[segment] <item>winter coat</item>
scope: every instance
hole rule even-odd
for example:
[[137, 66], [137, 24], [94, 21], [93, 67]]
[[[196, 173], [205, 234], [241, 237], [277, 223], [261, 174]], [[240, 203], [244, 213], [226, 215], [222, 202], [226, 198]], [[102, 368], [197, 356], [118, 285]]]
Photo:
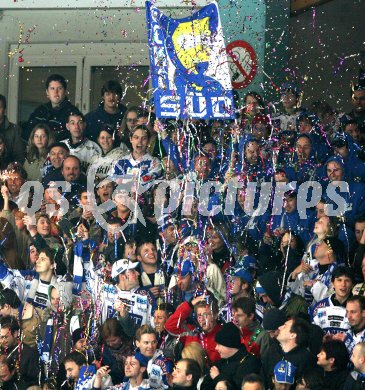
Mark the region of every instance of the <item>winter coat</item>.
[[11, 161], [15, 161], [23, 163], [25, 158], [25, 144], [21, 137], [22, 129], [14, 123], [9, 122], [8, 118], [5, 115], [4, 122], [0, 126], [0, 133], [4, 138], [5, 143], [8, 154], [8, 158], [9, 162]]
[[85, 115], [85, 118], [87, 126], [85, 131], [85, 135], [91, 140], [96, 142], [97, 137], [99, 132], [104, 125], [107, 125], [111, 127], [116, 130], [119, 129], [125, 113], [127, 109], [123, 104], [118, 104], [118, 111], [114, 114], [107, 113], [104, 109], [104, 103], [102, 100], [99, 104], [96, 110], [92, 111]]
[[264, 355], [262, 359], [262, 374], [264, 378], [266, 386], [269, 386], [271, 383], [272, 377], [274, 370], [275, 365], [282, 360], [286, 360], [292, 363], [296, 368], [296, 377], [300, 378], [303, 372], [307, 369], [316, 367], [316, 363], [317, 359], [309, 350], [303, 347], [298, 346], [287, 352], [284, 352], [278, 342], [274, 342], [270, 347], [267, 354]]
[[212, 331], [206, 334], [199, 330], [197, 326], [185, 322], [191, 316], [193, 309], [191, 305], [187, 302], [184, 302], [178, 306], [174, 313], [170, 316], [165, 325], [165, 329], [173, 336], [180, 336], [180, 341], [185, 345], [186, 345], [192, 342], [199, 342], [206, 349], [209, 360], [214, 363], [220, 359], [220, 355], [215, 349], [216, 345], [215, 338], [216, 334], [222, 329], [222, 325], [218, 324], [212, 329]]
[[75, 112], [79, 111], [66, 97], [61, 104], [57, 107], [53, 108], [51, 102], [41, 105], [35, 109], [35, 111], [31, 114], [27, 124], [24, 129], [23, 136], [24, 140], [28, 141], [31, 132], [35, 125], [42, 123], [46, 123], [51, 129], [55, 137], [56, 141], [60, 141], [68, 137], [69, 133], [66, 127], [66, 123], [68, 120], [69, 113], [72, 111]]
[[244, 346], [233, 355], [229, 358], [225, 359], [221, 359], [217, 361], [215, 365], [219, 370], [219, 374], [213, 381], [209, 375], [206, 375], [201, 386], [201, 390], [209, 390], [214, 389], [216, 385], [219, 381], [226, 380], [232, 383], [234, 390], [240, 390], [241, 388], [242, 381], [245, 375], [254, 373], [259, 374], [261, 365], [260, 360], [253, 355], [248, 353]]

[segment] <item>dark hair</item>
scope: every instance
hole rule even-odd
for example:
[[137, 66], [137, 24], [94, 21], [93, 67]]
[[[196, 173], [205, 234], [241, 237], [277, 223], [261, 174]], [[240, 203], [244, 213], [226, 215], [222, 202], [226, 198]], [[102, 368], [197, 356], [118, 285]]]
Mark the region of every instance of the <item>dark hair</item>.
[[105, 82], [101, 90], [101, 96], [102, 96], [107, 92], [115, 93], [121, 97], [123, 95], [123, 91], [121, 86], [119, 82], [115, 80], [110, 80], [106, 82]]
[[255, 300], [251, 297], [242, 297], [238, 299], [233, 303], [232, 304], [232, 310], [235, 310], [240, 309], [247, 315], [255, 314], [256, 308]]
[[264, 390], [265, 388], [263, 379], [257, 374], [253, 373], [251, 374], [245, 375], [243, 378], [242, 384], [242, 388], [246, 383], [257, 383], [261, 386], [261, 390]]
[[353, 269], [349, 267], [341, 266], [339, 266], [332, 272], [331, 281], [333, 283], [335, 279], [341, 277], [341, 276], [345, 276], [351, 279], [352, 283], [356, 282], [355, 281], [355, 277]]
[[55, 147], [60, 147], [64, 149], [65, 149], [69, 154], [70, 150], [66, 144], [62, 142], [54, 142], [53, 144], [49, 146], [48, 150], [49, 152]]
[[358, 223], [364, 223], [365, 221], [365, 214], [360, 214], [362, 215], [357, 216], [355, 220], [355, 224]]
[[356, 120], [354, 119], [348, 119], [350, 120], [345, 120], [347, 121], [343, 124], [343, 128], [345, 129], [347, 125], [353, 124], [357, 126], [358, 126], [358, 124]]
[[85, 121], [85, 117], [83, 113], [77, 109], [72, 109], [74, 110], [69, 110], [67, 113], [67, 123], [69, 120], [70, 116], [76, 116], [81, 117], [83, 121]]
[[321, 349], [325, 352], [327, 361], [331, 358], [335, 359], [333, 366], [333, 368], [340, 370], [345, 370], [349, 362], [349, 354], [347, 349], [345, 345], [342, 341], [338, 340], [328, 340], [323, 343]]
[[354, 302], [358, 302], [360, 306], [361, 311], [364, 311], [365, 309], [365, 297], [360, 295], [355, 295], [353, 296], [348, 298], [346, 303]]
[[121, 226], [123, 225], [123, 222], [121, 218], [117, 217], [110, 215], [112, 216], [109, 216], [106, 220], [108, 224], [117, 224]]
[[78, 190], [77, 193], [78, 199], [81, 199], [81, 195], [84, 193], [88, 193], [88, 189], [85, 187], [81, 186]]
[[243, 100], [244, 100], [244, 103], [246, 103], [247, 97], [250, 96], [256, 99], [261, 109], [261, 111], [264, 107], [264, 103], [263, 99], [261, 95], [254, 91], [250, 91], [246, 93]]
[[164, 303], [159, 304], [156, 309], [157, 310], [165, 311], [168, 315], [171, 315], [174, 311], [174, 307], [169, 303], [162, 302]]
[[56, 81], [60, 83], [66, 91], [67, 87], [67, 83], [65, 79], [62, 75], [56, 74], [52, 74], [47, 78], [45, 84], [47, 90], [49, 86], [49, 85], [52, 81]]
[[146, 244], [153, 244], [156, 249], [156, 245], [155, 243], [152, 239], [148, 240], [144, 239], [145, 240], [142, 240], [137, 243], [136, 250], [136, 255], [140, 255], [140, 251], [142, 246]]
[[309, 369], [306, 369], [301, 376], [301, 379], [305, 381], [306, 387], [306, 389], [311, 390], [321, 390], [325, 388], [323, 372], [318, 368], [313, 368]]
[[85, 355], [77, 351], [70, 352], [72, 353], [67, 354], [64, 360], [64, 363], [69, 362], [73, 362], [77, 364], [79, 366], [86, 365], [87, 363]]
[[106, 320], [102, 326], [101, 331], [101, 335], [104, 342], [107, 338], [112, 337], [125, 337], [125, 335], [123, 331], [123, 329], [119, 321], [115, 318], [110, 318]]
[[200, 367], [197, 361], [193, 359], [189, 358], [185, 358], [180, 360], [180, 362], [185, 362], [186, 364], [186, 375], [192, 375], [192, 387], [196, 386], [199, 380], [202, 375], [202, 372]]
[[309, 324], [304, 319], [296, 317], [292, 318], [292, 325], [290, 331], [291, 333], [295, 333], [296, 335], [296, 342], [297, 346], [301, 347], [305, 347], [308, 345], [310, 328]]
[[3, 308], [5, 304], [8, 304], [12, 309], [18, 308], [21, 306], [21, 302], [18, 296], [14, 290], [7, 288], [1, 291], [0, 292], [0, 308]]
[[[47, 246], [45, 246], [40, 249], [38, 249], [38, 253], [44, 253], [50, 260], [51, 264], [53, 264], [55, 263], [55, 259], [57, 252], [49, 247]], [[43, 214], [39, 215], [39, 218], [48, 216], [47, 217], [49, 220], [49, 216], [46, 214]]]
[[7, 105], [6, 97], [4, 95], [0, 94], [0, 103], [4, 103], [3, 104], [4, 109], [6, 109]]
[[20, 329], [20, 326], [18, 321], [14, 316], [6, 315], [8, 316], [4, 316], [0, 317], [0, 328], [2, 328], [9, 329], [12, 335], [17, 331], [21, 330]]
[[305, 250], [305, 246], [301, 237], [297, 234], [290, 230], [285, 230], [282, 236], [282, 239], [286, 233], [287, 234], [291, 235], [291, 239], [295, 239], [295, 243], [296, 243], [295, 247], [296, 251], [300, 254], [303, 254]]

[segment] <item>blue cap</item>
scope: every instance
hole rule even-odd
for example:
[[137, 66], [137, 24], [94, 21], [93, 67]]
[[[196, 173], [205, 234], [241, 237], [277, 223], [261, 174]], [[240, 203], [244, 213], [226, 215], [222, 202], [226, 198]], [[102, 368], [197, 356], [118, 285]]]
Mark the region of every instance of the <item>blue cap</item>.
[[248, 255], [244, 255], [242, 259], [242, 267], [246, 269], [254, 268], [256, 269], [258, 268], [257, 264], [257, 260], [252, 256]]
[[238, 278], [242, 279], [248, 283], [251, 284], [253, 283], [253, 278], [251, 274], [247, 269], [243, 268], [240, 268], [235, 270], [234, 275], [236, 277], [240, 277]]
[[255, 290], [258, 295], [262, 294], [266, 294], [266, 291], [265, 290], [257, 280], [257, 282], [255, 288]]
[[164, 216], [162, 220], [160, 222], [162, 223], [159, 225], [159, 229], [162, 231], [163, 231], [168, 228], [168, 227], [172, 225], [176, 225], [178, 224], [176, 220], [170, 216], [168, 215], [169, 216]]
[[294, 384], [296, 368], [291, 362], [283, 360], [277, 363], [274, 368], [274, 372], [275, 380], [277, 383], [281, 383]]

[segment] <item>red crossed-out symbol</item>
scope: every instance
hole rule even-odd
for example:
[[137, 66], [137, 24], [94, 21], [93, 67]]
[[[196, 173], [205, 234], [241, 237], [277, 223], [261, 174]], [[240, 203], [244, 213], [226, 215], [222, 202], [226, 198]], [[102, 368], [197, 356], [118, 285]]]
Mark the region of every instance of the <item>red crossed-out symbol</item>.
[[242, 89], [251, 83], [256, 74], [257, 70], [257, 57], [255, 51], [251, 45], [247, 42], [242, 40], [234, 41], [227, 45], [226, 50], [229, 57], [228, 60], [229, 65], [231, 74], [232, 86], [235, 89]]

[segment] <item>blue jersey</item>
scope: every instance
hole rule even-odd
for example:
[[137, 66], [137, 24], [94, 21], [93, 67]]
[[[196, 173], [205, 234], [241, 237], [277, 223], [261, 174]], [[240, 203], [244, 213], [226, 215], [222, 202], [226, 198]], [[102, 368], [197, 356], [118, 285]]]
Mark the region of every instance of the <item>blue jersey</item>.
[[132, 180], [138, 178], [141, 180], [141, 184], [145, 184], [161, 176], [161, 163], [159, 159], [151, 156], [150, 154], [146, 153], [141, 159], [135, 160], [131, 154], [125, 156], [121, 159], [112, 167], [111, 172], [111, 176], [116, 179], [117, 183], [119, 178], [116, 176], [125, 176], [121, 179], [124, 181]]

